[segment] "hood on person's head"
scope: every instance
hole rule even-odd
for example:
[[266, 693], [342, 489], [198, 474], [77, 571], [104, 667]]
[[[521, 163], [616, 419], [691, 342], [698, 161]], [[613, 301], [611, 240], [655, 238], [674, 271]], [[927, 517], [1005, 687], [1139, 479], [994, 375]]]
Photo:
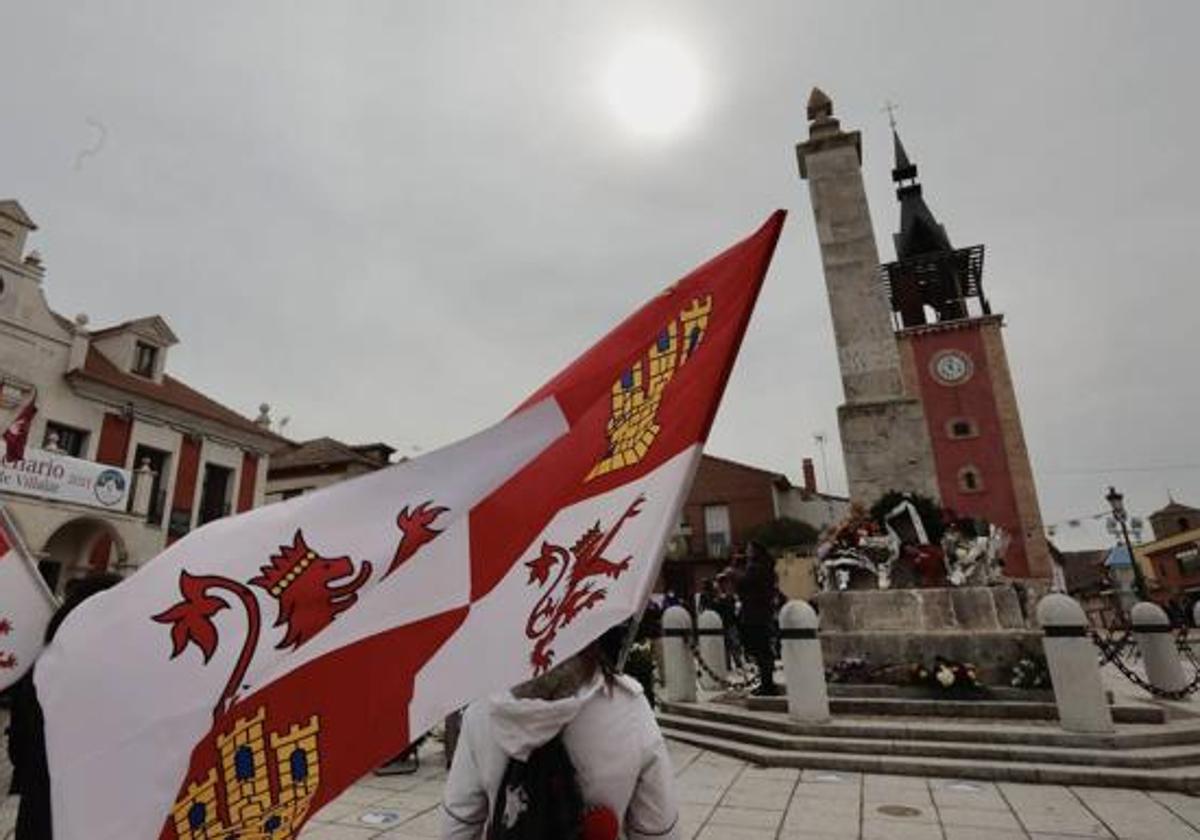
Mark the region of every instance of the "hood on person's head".
[[65, 588], [66, 592], [63, 602], [55, 612], [46, 628], [44, 639], [47, 644], [52, 641], [62, 623], [71, 612], [87, 599], [105, 590], [112, 588], [123, 580], [121, 576], [111, 573], [96, 573], [77, 580], [69, 581]]
[[606, 684], [592, 659], [580, 654], [566, 660], [545, 674], [489, 699], [489, 711], [497, 743], [508, 756], [524, 761], [537, 748], [548, 742], [578, 715], [586, 702]]

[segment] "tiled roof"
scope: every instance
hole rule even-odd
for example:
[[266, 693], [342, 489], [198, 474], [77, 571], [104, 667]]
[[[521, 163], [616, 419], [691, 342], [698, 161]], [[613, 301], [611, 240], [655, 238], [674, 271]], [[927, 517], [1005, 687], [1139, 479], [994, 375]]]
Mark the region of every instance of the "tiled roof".
[[286, 439], [257, 425], [253, 421], [215, 401], [180, 381], [168, 375], [163, 376], [161, 383], [122, 371], [100, 352], [90, 346], [83, 367], [67, 374], [68, 378], [76, 377], [93, 381], [162, 403], [242, 431], [273, 439], [278, 444], [288, 443]]
[[1161, 509], [1150, 514], [1150, 518], [1157, 518], [1167, 516], [1200, 514], [1200, 509], [1181, 504], [1172, 499], [1168, 505]]
[[[299, 443], [289, 444], [272, 454], [270, 462], [270, 472], [310, 468], [325, 468], [337, 465], [358, 464], [374, 468], [384, 467], [387, 463], [371, 457], [358, 450], [363, 447], [354, 447], [329, 437], [322, 437]], [[380, 444], [385, 449], [391, 448]]]

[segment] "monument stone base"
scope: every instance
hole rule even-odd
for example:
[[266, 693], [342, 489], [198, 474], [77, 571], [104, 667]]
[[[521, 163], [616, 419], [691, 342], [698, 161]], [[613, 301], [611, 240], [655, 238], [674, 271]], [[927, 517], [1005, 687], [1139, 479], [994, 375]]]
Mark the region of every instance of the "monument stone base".
[[1023, 657], [1041, 654], [1041, 634], [1036, 625], [1033, 606], [1046, 587], [1039, 582], [1010, 582], [989, 586], [949, 588], [844, 591], [819, 593], [815, 600], [819, 609], [822, 650], [827, 666], [847, 658], [863, 658], [872, 666], [900, 666], [920, 662], [929, 663], [937, 656], [974, 665], [982, 683], [1005, 686], [1010, 680], [1010, 667]]

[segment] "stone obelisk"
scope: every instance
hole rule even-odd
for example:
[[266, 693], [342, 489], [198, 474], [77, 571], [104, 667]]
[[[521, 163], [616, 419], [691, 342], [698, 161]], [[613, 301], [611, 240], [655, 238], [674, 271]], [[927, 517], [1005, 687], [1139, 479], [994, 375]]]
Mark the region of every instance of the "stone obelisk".
[[808, 103], [809, 139], [797, 145], [800, 174], [808, 183], [816, 225], [846, 403], [838, 408], [839, 427], [851, 499], [869, 506], [887, 491], [916, 492], [938, 500], [936, 470], [921, 403], [907, 392], [889, 306], [879, 274], [880, 263], [861, 172], [861, 133], [842, 131], [828, 96], [814, 87]]

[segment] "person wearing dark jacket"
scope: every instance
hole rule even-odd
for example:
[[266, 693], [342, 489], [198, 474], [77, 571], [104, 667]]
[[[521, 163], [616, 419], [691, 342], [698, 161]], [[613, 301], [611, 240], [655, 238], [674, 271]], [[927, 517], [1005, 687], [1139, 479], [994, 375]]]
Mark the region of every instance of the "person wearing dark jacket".
[[[13, 767], [11, 792], [20, 796], [19, 808], [14, 840], [49, 840], [53, 837], [51, 821], [50, 783], [44, 734], [44, 719], [33, 681], [34, 669], [30, 669], [13, 687], [11, 714], [8, 730], [8, 754]], [[48, 645], [67, 615], [86, 599], [117, 584], [122, 578], [113, 574], [96, 574], [72, 583], [69, 587], [65, 600], [52, 617], [46, 629], [45, 640]]]
[[775, 619], [778, 582], [773, 559], [762, 545], [752, 541], [747, 546], [748, 557], [745, 569], [737, 584], [737, 590], [741, 603], [740, 628], [742, 644], [748, 656], [754, 660], [760, 673], [761, 683], [756, 693], [769, 696], [777, 693], [774, 677], [774, 666], [775, 658], [772, 643], [772, 630]]

